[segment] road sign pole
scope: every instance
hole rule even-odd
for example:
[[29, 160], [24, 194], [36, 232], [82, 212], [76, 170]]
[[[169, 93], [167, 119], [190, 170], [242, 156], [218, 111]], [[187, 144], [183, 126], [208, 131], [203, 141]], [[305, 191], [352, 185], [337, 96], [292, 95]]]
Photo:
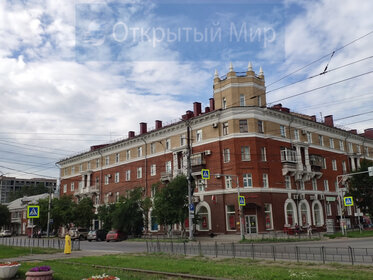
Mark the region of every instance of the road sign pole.
[[239, 182], [239, 178], [237, 174], [236, 177], [237, 190], [238, 196], [238, 201], [237, 201], [239, 205], [240, 219], [240, 229], [241, 239], [243, 240], [245, 239], [244, 230], [244, 222], [243, 209], [242, 205], [240, 205], [239, 201], [240, 195]]

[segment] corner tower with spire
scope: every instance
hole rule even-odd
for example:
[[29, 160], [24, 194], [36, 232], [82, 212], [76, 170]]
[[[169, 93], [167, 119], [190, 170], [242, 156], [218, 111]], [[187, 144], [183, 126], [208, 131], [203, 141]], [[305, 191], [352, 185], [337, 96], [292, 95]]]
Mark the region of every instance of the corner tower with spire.
[[266, 92], [264, 74], [261, 66], [258, 75], [253, 71], [251, 62], [250, 61], [246, 72], [235, 72], [232, 63], [230, 63], [229, 72], [223, 77], [219, 77], [217, 70], [215, 70], [213, 91], [214, 89], [214, 95], [215, 109], [224, 109], [232, 107], [245, 106], [251, 106], [266, 107]]

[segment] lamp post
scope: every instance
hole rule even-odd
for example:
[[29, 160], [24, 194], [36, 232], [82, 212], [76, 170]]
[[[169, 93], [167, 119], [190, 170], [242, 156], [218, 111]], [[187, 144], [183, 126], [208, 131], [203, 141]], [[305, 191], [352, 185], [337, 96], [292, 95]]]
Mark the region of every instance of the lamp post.
[[245, 239], [244, 226], [245, 225], [244, 222], [243, 209], [242, 204], [241, 206], [239, 202], [240, 192], [239, 181], [239, 177], [238, 175], [226, 174], [211, 174], [214, 176], [223, 176], [236, 177], [236, 182], [237, 188], [236, 186], [237, 192], [237, 202], [239, 207], [240, 223], [240, 231], [241, 239], [243, 240]]

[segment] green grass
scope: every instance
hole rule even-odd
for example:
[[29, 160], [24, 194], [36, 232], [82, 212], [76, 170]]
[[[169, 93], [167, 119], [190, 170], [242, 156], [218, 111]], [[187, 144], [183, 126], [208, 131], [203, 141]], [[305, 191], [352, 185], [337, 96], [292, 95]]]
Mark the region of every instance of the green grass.
[[[23, 256], [31, 254], [31, 252], [30, 248], [24, 247], [8, 246], [0, 245], [0, 259], [8, 258], [12, 258], [20, 256]], [[33, 248], [32, 251], [33, 254], [47, 254], [61, 252], [63, 251], [58, 249], [44, 248]]]
[[[173, 278], [130, 272], [125, 272], [114, 269], [97, 269], [92, 267], [93, 264], [99, 264], [104, 266], [134, 268], [168, 272], [183, 273], [232, 279], [269, 280], [308, 279], [343, 280], [347, 279], [356, 280], [365, 280], [372, 279], [373, 271], [373, 267], [363, 266], [354, 266], [338, 264], [325, 265], [310, 263], [275, 262], [244, 259], [215, 259], [200, 257], [189, 257], [161, 254], [153, 254], [147, 255], [117, 255], [94, 257], [87, 257], [76, 259], [48, 261], [42, 262], [43, 265], [50, 265], [55, 272], [54, 277], [55, 280], [69, 280], [82, 279], [94, 275], [105, 273], [125, 279], [178, 279]], [[23, 275], [28, 269], [42, 263], [24, 263], [20, 269], [20, 276], [23, 277]]]
[[340, 237], [358, 238], [369, 237], [373, 237], [373, 230], [366, 230], [361, 232], [357, 231], [351, 231], [347, 232], [347, 235], [342, 235], [342, 233], [328, 234], [323, 235], [332, 239]]

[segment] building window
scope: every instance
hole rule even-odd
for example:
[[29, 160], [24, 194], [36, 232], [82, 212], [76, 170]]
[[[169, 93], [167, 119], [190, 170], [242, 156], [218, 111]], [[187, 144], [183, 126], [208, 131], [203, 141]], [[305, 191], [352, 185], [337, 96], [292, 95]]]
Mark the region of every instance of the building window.
[[225, 176], [225, 183], [226, 189], [231, 189], [232, 187], [232, 177], [230, 176]]
[[344, 151], [344, 144], [343, 140], [339, 140], [339, 146], [341, 151]]
[[201, 142], [202, 140], [202, 130], [197, 130], [196, 135], [196, 142]]
[[228, 135], [228, 122], [224, 122], [226, 123], [223, 123], [222, 130], [223, 135]]
[[240, 97], [240, 106], [246, 106], [245, 101], [245, 95], [241, 94]]
[[100, 183], [100, 177], [96, 177], [95, 182], [95, 186], [98, 187]]
[[199, 228], [199, 230], [209, 230], [209, 214], [207, 208], [205, 206], [201, 206], [198, 211], [199, 220], [198, 224]]
[[108, 156], [106, 156], [105, 159], [105, 164], [106, 166], [109, 165], [110, 161], [110, 157]]
[[119, 174], [121, 173], [117, 172], [115, 174], [115, 183], [119, 183], [120, 179], [120, 175]]
[[317, 180], [318, 179], [314, 178], [312, 180], [312, 189], [315, 191], [317, 191]]
[[320, 146], [324, 146], [323, 136], [321, 135], [318, 136], [319, 140], [319, 144]]
[[171, 173], [172, 171], [172, 166], [171, 161], [167, 161], [166, 164], [166, 173]]
[[324, 182], [324, 191], [329, 191], [329, 185], [328, 180], [325, 179]]
[[75, 167], [73, 165], [71, 168], [71, 174], [75, 174]]
[[223, 97], [222, 102], [222, 109], [226, 109], [227, 105], [226, 99], [227, 98]]
[[244, 161], [250, 161], [251, 157], [250, 154], [250, 147], [248, 146], [242, 146], [241, 149], [241, 160]]
[[87, 169], [90, 170], [91, 168], [91, 162], [89, 160], [87, 163]]
[[126, 160], [130, 160], [131, 156], [131, 152], [132, 151], [128, 150], [126, 152]]
[[286, 223], [289, 225], [293, 226], [296, 222], [294, 208], [292, 203], [287, 203], [286, 208]]
[[291, 189], [291, 177], [289, 176], [285, 176], [285, 185], [286, 189]]
[[272, 208], [272, 204], [266, 203], [264, 204], [265, 222], [265, 226], [266, 230], [272, 230], [273, 228]]
[[131, 170], [126, 170], [126, 181], [130, 181], [131, 179]]
[[307, 132], [307, 142], [311, 144], [312, 142], [312, 136], [311, 132]]
[[157, 151], [156, 150], [155, 144], [157, 143], [151, 143], [150, 146], [150, 153], [153, 154]]
[[337, 169], [337, 164], [335, 159], [333, 159], [332, 162], [332, 170], [336, 171]]
[[332, 212], [331, 205], [329, 202], [326, 204], [326, 212], [327, 216], [332, 216]]
[[247, 120], [239, 120], [239, 125], [240, 133], [244, 133], [248, 132], [248, 127]]
[[295, 140], [299, 141], [300, 137], [299, 139], [299, 130], [298, 129], [294, 129], [294, 140]]
[[305, 190], [305, 184], [303, 180], [301, 180], [299, 181], [300, 185], [300, 189], [302, 190]]
[[243, 174], [243, 187], [246, 188], [253, 187], [252, 180], [252, 174], [250, 173], [246, 173], [248, 174]]
[[286, 130], [285, 126], [281, 125], [280, 126], [280, 134], [282, 137], [286, 137]]
[[67, 184], [64, 184], [63, 187], [63, 192], [66, 193], [67, 191]]
[[233, 205], [227, 205], [226, 208], [226, 214], [227, 230], [236, 230], [236, 225], [235, 210], [235, 206]]
[[315, 203], [313, 206], [314, 222], [316, 226], [322, 226], [324, 222], [323, 221], [322, 207], [321, 206], [319, 203]]
[[115, 162], [118, 163], [119, 163], [120, 159], [120, 154], [118, 153], [116, 153], [115, 158]]
[[71, 184], [71, 191], [74, 191], [75, 190], [75, 186], [74, 182], [72, 183]]
[[224, 149], [223, 152], [223, 159], [224, 163], [226, 163], [230, 161], [230, 150], [228, 149]]
[[259, 120], [257, 121], [258, 131], [260, 133], [264, 133], [263, 122], [264, 121]]
[[108, 185], [109, 183], [109, 179], [110, 175], [108, 174], [109, 175], [105, 175], [105, 180], [104, 181], [105, 185]]
[[342, 161], [342, 169], [343, 173], [346, 173], [347, 172], [346, 161]]
[[335, 145], [334, 144], [334, 139], [332, 138], [329, 139], [330, 148], [334, 149]]
[[142, 167], [138, 167], [140, 168], [137, 168], [137, 177], [138, 179], [142, 178]]
[[184, 146], [186, 143], [186, 137], [184, 134], [180, 136], [180, 146]]
[[353, 153], [353, 147], [352, 143], [348, 143], [348, 151], [351, 153]]
[[166, 139], [166, 149], [167, 151], [171, 149], [171, 139]]
[[322, 163], [322, 169], [326, 169], [327, 165], [326, 162], [326, 158], [323, 158]]
[[142, 147], [138, 147], [137, 150], [137, 157], [142, 157]]
[[266, 147], [261, 147], [261, 161], [267, 161], [266, 151]]
[[205, 191], [206, 183], [204, 179], [198, 179], [197, 181], [198, 191], [201, 192]]
[[309, 223], [308, 215], [309, 213], [308, 214], [308, 209], [306, 204], [303, 200], [303, 202], [301, 202], [300, 207], [300, 219], [301, 217], [300, 221], [300, 225], [304, 226], [308, 224], [310, 224], [312, 223]]
[[361, 149], [360, 145], [356, 145], [358, 155], [359, 154], [361, 154]]
[[269, 187], [268, 174], [264, 173], [263, 174], [262, 178], [263, 176], [263, 188], [268, 188]]
[[99, 168], [100, 166], [100, 159], [96, 159], [96, 168]]
[[152, 164], [150, 170], [150, 174], [151, 176], [155, 176], [156, 174], [156, 164]]
[[83, 164], [80, 164], [79, 169], [81, 173], [83, 170]]

